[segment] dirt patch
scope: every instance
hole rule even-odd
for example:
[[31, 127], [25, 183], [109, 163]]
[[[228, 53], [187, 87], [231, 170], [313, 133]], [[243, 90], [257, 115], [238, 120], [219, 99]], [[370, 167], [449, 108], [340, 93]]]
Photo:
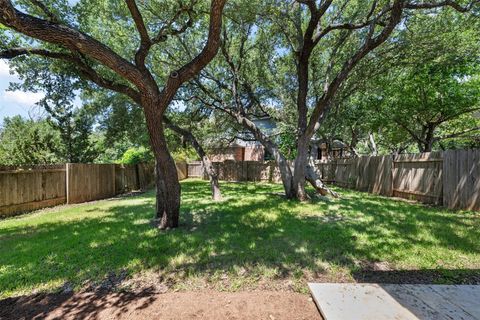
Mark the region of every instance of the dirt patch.
[[76, 293], [48, 294], [10, 298], [0, 301], [0, 319], [134, 319], [167, 319], [264, 319], [268, 320], [285, 319], [317, 319], [322, 320], [310, 296], [291, 292], [257, 291], [244, 291], [232, 293], [208, 290], [181, 292], [154, 293], [147, 289], [140, 292], [98, 293], [90, 292]]

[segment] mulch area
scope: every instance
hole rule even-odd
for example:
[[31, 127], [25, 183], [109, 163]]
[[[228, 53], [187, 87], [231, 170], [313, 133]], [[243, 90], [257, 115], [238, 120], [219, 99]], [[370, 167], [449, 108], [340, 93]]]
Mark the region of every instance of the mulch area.
[[286, 291], [258, 291], [222, 292], [210, 290], [160, 293], [144, 290], [140, 292], [120, 292], [110, 293], [92, 292], [41, 294], [4, 299], [0, 301], [0, 319], [125, 319], [163, 319], [167, 320], [180, 319], [256, 319], [276, 320], [281, 319], [297, 320], [304, 319], [318, 320], [322, 319], [315, 305], [310, 296]]

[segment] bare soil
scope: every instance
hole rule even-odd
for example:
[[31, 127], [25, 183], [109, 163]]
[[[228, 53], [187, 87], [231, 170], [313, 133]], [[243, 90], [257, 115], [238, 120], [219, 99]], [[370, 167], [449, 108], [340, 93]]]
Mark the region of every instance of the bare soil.
[[163, 319], [167, 320], [180, 319], [256, 319], [276, 320], [281, 319], [295, 320], [306, 319], [322, 319], [315, 305], [310, 296], [286, 291], [244, 291], [231, 293], [208, 290], [196, 291], [159, 293], [146, 291], [139, 292], [96, 293], [92, 292], [41, 294], [11, 298], [0, 301], [0, 319], [134, 319]]

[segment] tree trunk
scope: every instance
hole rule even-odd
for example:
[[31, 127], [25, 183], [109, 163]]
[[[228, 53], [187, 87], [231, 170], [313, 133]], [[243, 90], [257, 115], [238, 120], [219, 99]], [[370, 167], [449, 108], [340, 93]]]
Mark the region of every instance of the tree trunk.
[[157, 100], [148, 97], [143, 100], [148, 102], [143, 104], [143, 107], [151, 145], [156, 161], [156, 216], [160, 221], [159, 228], [164, 229], [177, 228], [179, 224], [179, 218], [181, 190], [175, 163], [168, 150], [163, 127], [162, 117], [158, 110]]
[[284, 189], [286, 198], [290, 199], [295, 197], [295, 193], [293, 187], [293, 177], [291, 169], [287, 160], [281, 152], [275, 142], [273, 141], [266, 135], [249, 119], [245, 117], [240, 114], [229, 113], [236, 121], [246, 129], [251, 132], [254, 136], [272, 156], [277, 164], [279, 168], [280, 173], [282, 182]]
[[[164, 160], [156, 160], [156, 182], [157, 186], [156, 199], [156, 217], [160, 220], [159, 225], [159, 229], [164, 229], [177, 228], [179, 224], [180, 199], [181, 191], [177, 175], [175, 164], [172, 158], [171, 162], [163, 163]], [[172, 170], [174, 174], [171, 174]]]
[[[181, 189], [174, 160], [170, 155], [165, 142], [165, 148], [154, 148], [154, 152], [156, 160], [156, 181], [157, 185], [156, 200], [156, 216], [160, 221], [159, 228], [162, 229], [177, 228], [179, 224], [180, 198], [181, 194]], [[159, 140], [165, 141], [163, 133]]]
[[[279, 168], [281, 178], [285, 193], [285, 195], [287, 199], [291, 199], [295, 197], [295, 194], [293, 188], [293, 178], [290, 166], [288, 162], [285, 157], [281, 155], [280, 151], [276, 150], [277, 155], [276, 157], [274, 156], [276, 162]], [[269, 153], [273, 154], [270, 150]]]
[[306, 175], [306, 169], [308, 161], [308, 142], [303, 136], [299, 138], [297, 145], [297, 156], [295, 160], [294, 172], [293, 181], [293, 190], [296, 198], [301, 201], [305, 201], [309, 199], [308, 195], [305, 190]]
[[204, 169], [205, 172], [209, 178], [210, 182], [212, 197], [213, 201], [218, 201], [222, 199], [222, 197], [218, 179], [218, 177], [217, 173], [216, 173], [212, 163], [208, 157], [208, 156], [204, 155], [202, 158], [202, 162]]
[[428, 127], [425, 138], [424, 149], [423, 153], [424, 152], [431, 152], [433, 147], [434, 139], [434, 132], [435, 128], [434, 126], [430, 124]]
[[379, 155], [378, 154], [377, 146], [374, 138], [373, 133], [370, 132], [369, 135], [369, 143], [372, 155], [375, 156]]

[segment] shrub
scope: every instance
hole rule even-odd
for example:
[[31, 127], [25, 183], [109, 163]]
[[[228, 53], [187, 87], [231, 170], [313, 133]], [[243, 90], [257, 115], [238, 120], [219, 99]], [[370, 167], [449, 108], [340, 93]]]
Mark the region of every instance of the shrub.
[[153, 162], [154, 158], [152, 152], [148, 149], [144, 147], [140, 147], [136, 148], [130, 148], [126, 151], [125, 152], [120, 160], [120, 163], [125, 164], [136, 164], [144, 162]]

